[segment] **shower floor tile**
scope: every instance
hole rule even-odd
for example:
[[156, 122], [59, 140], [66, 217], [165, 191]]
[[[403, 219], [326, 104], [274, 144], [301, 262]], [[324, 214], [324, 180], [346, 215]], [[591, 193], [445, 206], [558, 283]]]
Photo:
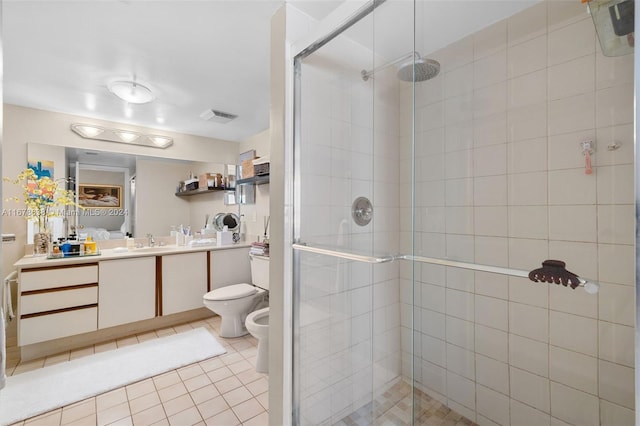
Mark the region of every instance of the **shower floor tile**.
[[[399, 425], [411, 425], [413, 403], [412, 402], [411, 387], [408, 383], [401, 381], [394, 385], [378, 398], [336, 423], [337, 426]], [[477, 424], [461, 415], [416, 388], [413, 395], [416, 403], [415, 424], [433, 426], [478, 426]]]

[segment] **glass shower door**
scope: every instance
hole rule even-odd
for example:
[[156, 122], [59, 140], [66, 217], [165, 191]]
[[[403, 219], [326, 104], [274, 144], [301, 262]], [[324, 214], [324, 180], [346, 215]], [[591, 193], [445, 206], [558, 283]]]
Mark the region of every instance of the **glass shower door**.
[[[390, 61], [413, 63], [413, 5], [409, 2], [376, 2], [361, 10], [341, 32], [319, 48], [298, 56], [296, 63], [295, 232], [294, 257], [294, 422], [305, 425], [358, 423], [375, 424], [399, 416], [404, 424], [411, 424], [411, 410], [396, 408], [399, 403], [411, 404], [411, 313], [401, 316], [403, 301], [411, 307], [412, 289], [411, 268], [395, 260], [403, 239], [412, 238], [410, 206], [400, 206], [400, 191], [411, 192], [411, 168], [401, 184], [401, 154], [411, 151], [411, 116], [400, 117], [400, 85], [412, 85], [399, 79]], [[407, 30], [404, 44], [388, 44], [380, 29], [401, 23]], [[401, 126], [410, 126], [401, 132]]]

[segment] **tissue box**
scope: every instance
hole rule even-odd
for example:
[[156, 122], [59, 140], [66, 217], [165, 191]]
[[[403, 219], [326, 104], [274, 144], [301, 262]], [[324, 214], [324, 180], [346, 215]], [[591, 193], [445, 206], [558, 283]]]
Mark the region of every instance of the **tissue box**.
[[220, 247], [220, 246], [233, 244], [233, 232], [229, 231], [217, 231], [216, 236], [217, 246]]
[[242, 168], [242, 178], [244, 179], [249, 178], [254, 176], [254, 166], [252, 160], [245, 160], [244, 162], [243, 160], [241, 164]]
[[198, 187], [201, 188], [211, 188], [215, 187], [214, 182], [216, 174], [212, 173], [206, 173], [198, 175]]

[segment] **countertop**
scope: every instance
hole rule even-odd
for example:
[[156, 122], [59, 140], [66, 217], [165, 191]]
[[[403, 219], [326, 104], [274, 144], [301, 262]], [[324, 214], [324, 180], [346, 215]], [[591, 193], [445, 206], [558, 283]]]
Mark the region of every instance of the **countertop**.
[[138, 248], [128, 250], [125, 248], [101, 249], [99, 255], [79, 256], [68, 257], [53, 259], [49, 259], [45, 256], [39, 256], [27, 255], [18, 260], [14, 265], [18, 270], [25, 269], [89, 263], [93, 263], [106, 260], [140, 257], [160, 256], [165, 255], [196, 252], [243, 248], [249, 248], [250, 244], [243, 243], [241, 244], [231, 244], [218, 247], [213, 245], [192, 247], [171, 245]]

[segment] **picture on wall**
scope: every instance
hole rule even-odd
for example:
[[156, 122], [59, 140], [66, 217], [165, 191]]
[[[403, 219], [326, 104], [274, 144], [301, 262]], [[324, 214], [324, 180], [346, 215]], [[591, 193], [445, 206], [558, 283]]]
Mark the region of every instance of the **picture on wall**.
[[97, 184], [79, 184], [78, 197], [78, 204], [83, 207], [94, 208], [122, 208], [122, 186]]
[[38, 179], [45, 177], [53, 179], [54, 175], [54, 162], [50, 160], [40, 160], [28, 159], [27, 162], [28, 162], [27, 167], [32, 170], [33, 170], [36, 175]]

